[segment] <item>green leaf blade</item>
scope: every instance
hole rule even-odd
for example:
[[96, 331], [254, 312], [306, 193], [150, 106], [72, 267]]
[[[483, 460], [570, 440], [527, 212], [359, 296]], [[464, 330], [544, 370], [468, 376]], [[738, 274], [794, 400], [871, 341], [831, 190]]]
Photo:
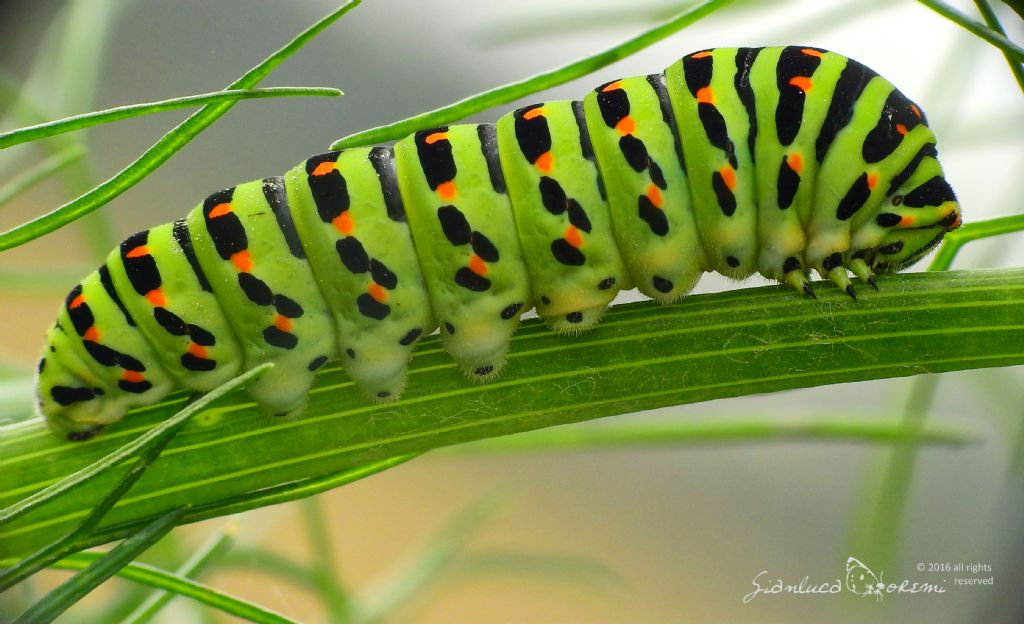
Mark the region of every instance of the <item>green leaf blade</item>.
[[[297, 420], [276, 420], [264, 417], [242, 393], [226, 396], [183, 428], [139, 483], [111, 512], [96, 539], [113, 539], [184, 501], [203, 506], [232, 497], [255, 497], [262, 490], [317, 477], [391, 457], [484, 438], [659, 407], [826, 384], [1024, 363], [1024, 268], [977, 271], [906, 274], [880, 278], [880, 293], [864, 293], [856, 304], [832, 286], [818, 285], [819, 301], [811, 301], [779, 287], [768, 287], [694, 296], [681, 303], [662, 307], [649, 302], [614, 307], [597, 330], [575, 338], [556, 336], [535, 321], [525, 323], [514, 339], [507, 371], [497, 381], [484, 385], [467, 382], [433, 336], [415, 351], [406, 398], [391, 404], [369, 404], [335, 366], [324, 367], [312, 392], [307, 413]], [[0, 443], [0, 504], [17, 500], [143, 432], [176, 411], [181, 394], [166, 403], [136, 412], [94, 440], [82, 445], [65, 444], [30, 426], [15, 427]], [[0, 529], [0, 552], [23, 553], [65, 530], [85, 514], [91, 499], [111, 483], [103, 478]]]

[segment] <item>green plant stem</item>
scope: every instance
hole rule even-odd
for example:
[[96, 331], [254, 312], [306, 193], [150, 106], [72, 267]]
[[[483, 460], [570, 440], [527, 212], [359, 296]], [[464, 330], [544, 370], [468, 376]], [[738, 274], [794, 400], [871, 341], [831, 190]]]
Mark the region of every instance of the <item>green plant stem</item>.
[[85, 147], [80, 144], [74, 144], [52, 155], [26, 170], [6, 184], [0, 190], [0, 208], [39, 182], [59, 172], [68, 166], [81, 159], [85, 153]]
[[[116, 538], [186, 500], [206, 516], [280, 501], [276, 487], [289, 487], [387, 458], [469, 441], [659, 407], [827, 384], [1024, 363], [1024, 268], [887, 275], [879, 277], [880, 292], [865, 292], [856, 303], [835, 287], [817, 282], [814, 302], [778, 286], [696, 295], [669, 307], [646, 302], [613, 307], [597, 329], [577, 337], [553, 335], [538, 319], [524, 322], [514, 337], [503, 376], [491, 384], [469, 384], [435, 336], [423, 339], [414, 353], [406, 396], [385, 405], [368, 403], [336, 364], [320, 369], [304, 416], [294, 420], [269, 419], [242, 393], [223, 398], [216, 411], [181, 431], [146, 477], [118, 506], [94, 535], [96, 540]], [[130, 440], [175, 412], [182, 395], [176, 393], [165, 402], [135, 412], [85, 445], [68, 445], [31, 426], [14, 426], [0, 435], [0, 501], [17, 500]], [[43, 508], [0, 529], [0, 551], [28, 553], [80, 521], [96, 493], [110, 488], [103, 480], [65, 498], [60, 508]], [[319, 489], [313, 485], [295, 496]]]
[[918, 442], [957, 445], [969, 443], [974, 439], [961, 430], [937, 429], [925, 431], [884, 422], [863, 422], [863, 418], [842, 420], [817, 418], [799, 422], [769, 414], [765, 417], [706, 421], [619, 424], [591, 427], [568, 426], [552, 428], [510, 436], [491, 438], [447, 448], [445, 452], [456, 454], [475, 454], [586, 451], [596, 449], [638, 446], [744, 442], [806, 440], [902, 444]]
[[663, 39], [730, 3], [733, 0], [705, 0], [694, 4], [668, 21], [606, 50], [580, 59], [560, 68], [546, 72], [463, 99], [450, 105], [404, 119], [394, 123], [351, 134], [333, 143], [330, 149], [341, 149], [396, 140], [422, 128], [444, 125], [462, 119], [479, 112], [564, 83], [589, 74], [612, 63], [622, 59]]
[[[999, 21], [988, 0], [974, 0], [975, 4], [989, 28], [1005, 37], [1007, 33]], [[1024, 68], [1020, 62], [1013, 59], [1010, 54], [1003, 52], [1010, 69], [1022, 92], [1024, 92]]]
[[78, 574], [48, 594], [19, 617], [14, 624], [47, 624], [53, 620], [106, 580], [130, 563], [173, 528], [186, 510], [182, 507], [170, 511], [121, 543], [109, 552], [102, 555]]
[[[15, 227], [0, 235], [0, 251], [21, 245], [74, 221], [95, 210], [133, 186], [166, 161], [176, 152], [234, 106], [234, 101], [207, 104], [163, 137], [131, 164], [114, 176], [81, 196], [47, 214]], [[330, 25], [360, 3], [360, 0], [351, 0], [331, 13], [307, 29], [279, 50], [227, 87], [228, 90], [248, 89], [256, 85], [287, 58]]]
[[980, 23], [948, 4], [942, 0], [917, 0], [922, 4], [968, 31], [1001, 50], [1007, 57], [1019, 63], [1024, 62], [1024, 49], [1007, 39], [1004, 35]]
[[189, 418], [206, 407], [210, 403], [262, 374], [274, 366], [270, 363], [266, 363], [250, 370], [230, 380], [193, 402], [159, 425], [122, 446], [102, 459], [79, 470], [58, 482], [26, 498], [0, 510], [0, 526], [35, 508], [70, 492], [114, 467], [127, 458], [149, 447], [165, 444]]
[[[132, 562], [121, 568], [117, 573], [118, 577], [186, 597], [247, 621], [263, 624], [296, 624], [294, 620], [269, 610], [194, 581], [143, 563]], [[74, 570], [84, 570], [103, 558], [104, 553], [92, 552], [82, 552], [70, 556], [56, 563], [53, 567], [57, 569]], [[9, 559], [0, 563], [9, 563]]]
[[[226, 526], [208, 538], [173, 574], [180, 577], [193, 580], [211, 563], [221, 558], [232, 547], [238, 524], [237, 519], [231, 519]], [[121, 622], [121, 624], [144, 624], [149, 621], [172, 600], [178, 595], [168, 590], [158, 590], [151, 595], [125, 618]]]
[[928, 271], [944, 271], [950, 268], [956, 256], [964, 245], [973, 241], [996, 236], [1024, 231], [1024, 215], [1011, 215], [966, 224], [955, 230], [946, 234], [944, 242], [928, 267]]
[[301, 501], [302, 514], [306, 527], [306, 531], [312, 551], [312, 570], [317, 583], [318, 594], [328, 608], [330, 621], [340, 624], [350, 621], [350, 606], [347, 594], [336, 571], [336, 563], [334, 557], [335, 550], [327, 527], [324, 521], [324, 514], [319, 497], [307, 497]]
[[343, 95], [340, 90], [331, 88], [313, 88], [283, 87], [282, 88], [238, 89], [221, 91], [140, 104], [122, 106], [83, 114], [0, 133], [0, 149], [104, 124], [152, 114], [213, 103], [251, 99], [306, 96], [325, 97], [335, 97]]

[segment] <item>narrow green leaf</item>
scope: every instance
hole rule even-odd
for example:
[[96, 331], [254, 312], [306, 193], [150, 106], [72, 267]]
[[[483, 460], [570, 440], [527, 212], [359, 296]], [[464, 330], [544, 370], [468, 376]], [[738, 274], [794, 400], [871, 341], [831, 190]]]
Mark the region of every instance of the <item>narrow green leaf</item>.
[[1024, 231], [1024, 215], [1011, 215], [1002, 217], [968, 223], [947, 234], [943, 243], [928, 268], [929, 271], [944, 271], [950, 268], [956, 256], [964, 245], [974, 241], [996, 236]]
[[999, 49], [1006, 55], [1008, 59], [1019, 63], [1024, 62], [1024, 49], [1011, 41], [1001, 34], [973, 19], [942, 0], [917, 0], [922, 4]]
[[[146, 564], [131, 562], [116, 572], [118, 577], [186, 597], [247, 621], [263, 624], [295, 624], [294, 621], [282, 615], [179, 575]], [[105, 553], [93, 552], [82, 552], [70, 556], [56, 563], [53, 567], [57, 569], [74, 570], [85, 570], [103, 558]], [[0, 562], [6, 565], [10, 560]]]
[[317, 88], [283, 87], [279, 88], [249, 89], [234, 89], [189, 96], [153, 102], [122, 106], [83, 114], [0, 133], [0, 149], [99, 125], [146, 115], [212, 103], [250, 99], [309, 96], [324, 97], [335, 97], [343, 95], [340, 90], [332, 88]]
[[[982, 16], [988, 26], [994, 31], [1005, 37], [1007, 33], [999, 21], [988, 0], [975, 0], [975, 4]], [[1024, 67], [1019, 61], [1015, 61], [1010, 54], [1003, 52], [1009, 66], [1010, 70], [1018, 84], [1019, 88], [1024, 92]]]
[[175, 430], [192, 416], [220, 397], [241, 386], [273, 367], [272, 363], [266, 363], [250, 370], [226, 382], [182, 409], [170, 418], [101, 459], [77, 471], [58, 482], [15, 503], [0, 511], [0, 526], [29, 511], [52, 500], [58, 496], [65, 495], [114, 467], [124, 460]]
[[444, 125], [463, 119], [473, 114], [564, 83], [591, 73], [624, 58], [661, 40], [732, 2], [732, 0], [705, 0], [693, 4], [670, 20], [602, 52], [583, 58], [557, 69], [542, 73], [521, 81], [512, 83], [475, 95], [438, 109], [424, 113], [390, 124], [373, 128], [344, 137], [330, 146], [332, 150], [354, 147], [396, 140], [422, 128]]
[[121, 543], [109, 552], [105, 553], [78, 574], [55, 589], [21, 615], [13, 624], [48, 624], [103, 582], [108, 579], [135, 559], [173, 528], [184, 512], [186, 508], [178, 508], [167, 513]]
[[[133, 186], [166, 161], [176, 152], [235, 105], [234, 100], [206, 105], [167, 134], [125, 169], [85, 194], [47, 214], [15, 227], [0, 235], [0, 250], [16, 247], [57, 229], [95, 210]], [[286, 45], [227, 87], [228, 90], [247, 89], [257, 84], [286, 59], [334, 22], [359, 4], [361, 0], [349, 0], [346, 4], [331, 13], [301, 33]]]
[[968, 433], [956, 429], [940, 428], [922, 431], [886, 422], [864, 422], [863, 415], [837, 419], [831, 414], [827, 420], [820, 417], [797, 420], [771, 415], [710, 421], [706, 420], [689, 422], [611, 424], [599, 427], [563, 426], [509, 436], [486, 439], [446, 448], [445, 452], [457, 454], [474, 454], [585, 451], [597, 449], [663, 445], [803, 440], [906, 444], [919, 442], [952, 445], [962, 445], [974, 440]]
[[[188, 502], [212, 513], [233, 513], [247, 505], [279, 503], [285, 495], [274, 489], [299, 484], [287, 497], [319, 490], [305, 482], [384, 459], [479, 439], [661, 407], [828, 384], [1024, 363], [1024, 268], [887, 275], [879, 279], [880, 292], [863, 292], [856, 303], [828, 283], [816, 283], [819, 300], [812, 301], [778, 286], [696, 295], [669, 307], [647, 302], [615, 306], [597, 329], [577, 337], [555, 335], [535, 319], [524, 323], [513, 339], [506, 371], [495, 383], [468, 383], [434, 335], [421, 342], [413, 357], [407, 393], [402, 400], [386, 404], [368, 403], [336, 364], [320, 370], [304, 416], [288, 420], [267, 418], [245, 394], [228, 395], [179, 433], [137, 487], [114, 509], [95, 534], [96, 540], [120, 537], [168, 509]], [[40, 425], [0, 428], [0, 503], [25, 497], [117, 448], [175, 412], [185, 395], [176, 393], [160, 404], [139, 410], [86, 444], [69, 444], [50, 436]], [[100, 492], [109, 491], [111, 480], [103, 476], [94, 483], [0, 529], [0, 552], [25, 553], [54, 539], [83, 518]]]
[[6, 184], [0, 190], [0, 208], [4, 205], [39, 182], [53, 175], [82, 158], [85, 153], [85, 145], [76, 144], [63, 149], [26, 170]]
[[[231, 519], [226, 526], [212, 535], [173, 573], [185, 579], [195, 579], [210, 563], [219, 559], [232, 547], [238, 524], [237, 519]], [[159, 590], [152, 594], [123, 620], [120, 624], [143, 624], [148, 622], [168, 604], [177, 594], [168, 590]]]

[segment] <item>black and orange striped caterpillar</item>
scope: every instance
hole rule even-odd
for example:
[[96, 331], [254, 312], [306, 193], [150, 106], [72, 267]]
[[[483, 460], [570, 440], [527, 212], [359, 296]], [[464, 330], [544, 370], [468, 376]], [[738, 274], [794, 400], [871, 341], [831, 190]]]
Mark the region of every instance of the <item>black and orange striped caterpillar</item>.
[[39, 368], [38, 407], [54, 428], [71, 439], [85, 439], [132, 408], [157, 401], [177, 386], [205, 392], [247, 368], [271, 361], [277, 365], [249, 389], [255, 400], [275, 415], [301, 409], [316, 368], [336, 358], [370, 398], [397, 399], [404, 388], [406, 366], [416, 339], [440, 326], [443, 343], [471, 379], [488, 380], [500, 372], [518, 317], [533, 307], [555, 330], [573, 333], [594, 326], [617, 291], [634, 287], [662, 303], [681, 299], [706, 270], [741, 279], [756, 272], [813, 295], [807, 273], [813, 269], [855, 297], [850, 274], [873, 285], [874, 273], [897, 271], [917, 261], [960, 223], [959, 207], [936, 158], [935, 139], [921, 110], [883, 78], [859, 63], [820, 48], [793, 46], [774, 48], [721, 48], [688, 54], [661, 73], [606, 82], [579, 101], [550, 101], [509, 112], [495, 124], [467, 124], [422, 130], [388, 147], [356, 148], [314, 156], [283, 175], [247, 183], [213, 194], [181, 220], [132, 235], [72, 291], [51, 329]]

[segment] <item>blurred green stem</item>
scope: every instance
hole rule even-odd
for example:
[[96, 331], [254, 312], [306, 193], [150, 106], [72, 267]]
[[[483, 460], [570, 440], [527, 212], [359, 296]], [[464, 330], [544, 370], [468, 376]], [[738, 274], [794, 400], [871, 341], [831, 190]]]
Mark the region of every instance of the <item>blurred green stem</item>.
[[319, 496], [312, 496], [301, 500], [302, 513], [306, 527], [306, 531], [312, 550], [312, 569], [319, 593], [329, 611], [329, 621], [341, 624], [349, 622], [351, 618], [349, 599], [337, 571], [336, 562], [334, 558], [334, 549], [328, 528], [324, 520], [324, 515]]

